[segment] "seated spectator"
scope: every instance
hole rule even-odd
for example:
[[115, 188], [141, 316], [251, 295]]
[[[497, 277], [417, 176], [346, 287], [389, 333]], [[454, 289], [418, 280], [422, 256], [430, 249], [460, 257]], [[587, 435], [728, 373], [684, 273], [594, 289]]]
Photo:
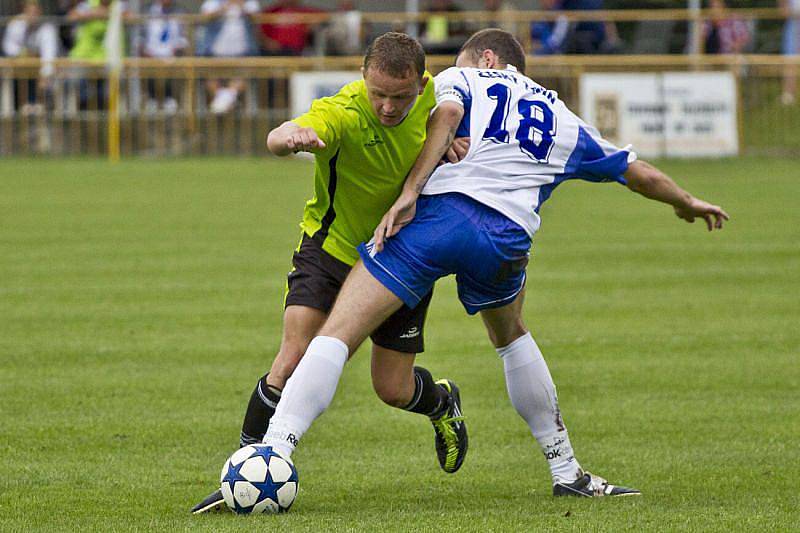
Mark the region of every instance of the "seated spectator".
[[705, 45], [705, 52], [711, 54], [734, 54], [741, 53], [751, 40], [750, 32], [746, 23], [740, 19], [726, 16], [724, 12], [726, 5], [724, 0], [710, 0], [709, 6], [713, 13], [710, 20], [705, 21], [703, 28], [703, 37]]
[[[142, 56], [147, 57], [165, 59], [169, 59], [183, 54], [188, 44], [183, 32], [183, 28], [179, 20], [174, 16], [180, 12], [174, 5], [173, 0], [155, 0], [149, 8], [149, 16], [145, 28], [145, 36]], [[147, 107], [148, 111], [156, 111], [158, 107], [160, 96], [163, 97], [163, 110], [168, 113], [174, 113], [177, 109], [177, 102], [174, 96], [174, 82], [170, 79], [165, 81], [163, 85], [163, 94], [159, 95], [155, 80], [149, 79], [147, 85], [148, 98]]]
[[[260, 26], [263, 50], [269, 55], [301, 55], [310, 43], [313, 35], [313, 25], [292, 21], [290, 16], [286, 22], [266, 23]], [[280, 0], [265, 8], [261, 13], [268, 14], [298, 14], [323, 13], [321, 10], [303, 5], [297, 0]]]
[[[561, 16], [554, 21], [536, 21], [531, 24], [531, 36], [533, 48], [533, 53], [537, 55], [544, 55], [561, 54], [565, 53], [565, 43], [570, 27], [568, 20], [565, 17]], [[561, 9], [561, 5], [559, 0], [541, 0], [541, 9], [548, 11], [557, 11]]]
[[338, 0], [337, 5], [337, 11], [332, 14], [326, 31], [325, 50], [326, 55], [359, 55], [363, 52], [362, 29], [362, 13], [355, 8], [355, 3], [351, 0]]
[[[201, 13], [211, 22], [207, 25], [202, 54], [217, 57], [240, 57], [256, 54], [255, 42], [252, 35], [251, 16], [258, 12], [258, 2], [254, 0], [205, 0], [201, 7]], [[212, 100], [210, 108], [213, 113], [220, 114], [231, 111], [235, 106], [244, 87], [244, 82], [240, 79], [221, 80], [213, 79], [206, 83]]]
[[[585, 54], [604, 53], [609, 51], [609, 35], [607, 22], [599, 21], [583, 21], [572, 24], [566, 44], [566, 53]], [[569, 11], [580, 11], [599, 10], [603, 9], [603, 0], [563, 0], [562, 9]]]
[[27, 88], [27, 101], [21, 104], [24, 106], [36, 104], [36, 86], [43, 90], [49, 89], [54, 71], [53, 62], [59, 52], [58, 31], [54, 24], [41, 20], [41, 10], [37, 2], [33, 0], [28, 0], [24, 5], [22, 13], [11, 20], [6, 27], [2, 43], [3, 54], [12, 57], [39, 56], [42, 62], [38, 83], [31, 80]]
[[438, 13], [429, 17], [421, 29], [421, 40], [428, 52], [439, 54], [457, 53], [471, 32], [465, 23], [460, 20], [451, 20], [447, 15], [437, 14], [446, 12], [460, 13], [464, 10], [452, 0], [431, 0], [428, 7], [428, 11]]
[[[532, 24], [531, 34], [534, 45], [534, 54], [583, 54], [612, 53], [618, 48], [618, 40], [615, 26], [611, 23], [600, 21], [583, 21], [571, 23], [564, 17], [560, 17], [555, 21], [537, 22]], [[544, 9], [551, 10], [575, 11], [588, 10], [603, 10], [603, 0], [543, 0], [542, 5]]]

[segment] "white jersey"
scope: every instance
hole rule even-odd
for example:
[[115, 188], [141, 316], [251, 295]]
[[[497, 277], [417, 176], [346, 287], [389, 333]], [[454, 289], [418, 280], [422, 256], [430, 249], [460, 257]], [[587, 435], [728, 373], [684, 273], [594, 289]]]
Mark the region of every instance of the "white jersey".
[[462, 193], [500, 212], [521, 226], [532, 237], [540, 225], [539, 208], [557, 185], [567, 179], [578, 178], [594, 181], [615, 181], [625, 183], [622, 175], [636, 154], [618, 148], [602, 138], [598, 131], [584, 122], [569, 110], [555, 92], [544, 88], [510, 67], [504, 70], [451, 67], [439, 74], [434, 80], [437, 104], [451, 100], [462, 105], [465, 111], [457, 136], [470, 136], [471, 142], [467, 156], [459, 163], [441, 165], [433, 173], [422, 192], [427, 195], [455, 192]]

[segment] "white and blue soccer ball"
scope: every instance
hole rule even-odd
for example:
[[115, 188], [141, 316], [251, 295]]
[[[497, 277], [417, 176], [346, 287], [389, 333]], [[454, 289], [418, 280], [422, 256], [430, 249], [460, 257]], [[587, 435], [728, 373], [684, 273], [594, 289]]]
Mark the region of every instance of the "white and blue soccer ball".
[[226, 461], [221, 473], [221, 489], [225, 502], [230, 509], [239, 514], [262, 513], [278, 513], [288, 511], [295, 499], [298, 487], [298, 477], [296, 469], [291, 460], [282, 456], [270, 446], [262, 444], [246, 446], [238, 450]]

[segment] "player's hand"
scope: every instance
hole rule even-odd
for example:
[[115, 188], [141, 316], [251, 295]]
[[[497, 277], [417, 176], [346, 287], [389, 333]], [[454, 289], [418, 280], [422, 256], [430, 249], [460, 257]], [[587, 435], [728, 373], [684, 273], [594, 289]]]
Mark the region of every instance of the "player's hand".
[[721, 229], [723, 225], [723, 221], [729, 220], [729, 215], [720, 207], [692, 197], [691, 200], [684, 206], [677, 206], [674, 208], [676, 215], [690, 223], [694, 223], [695, 218], [701, 218], [705, 220], [708, 230]]
[[455, 139], [446, 153], [445, 158], [451, 163], [457, 163], [465, 158], [469, 150], [470, 144], [470, 137], [460, 137]]
[[311, 128], [298, 128], [289, 135], [286, 141], [287, 148], [295, 153], [303, 151], [306, 152], [313, 152], [318, 149], [323, 149], [326, 145], [318, 136], [316, 132]]
[[416, 192], [404, 190], [389, 210], [384, 216], [374, 232], [374, 242], [375, 248], [378, 252], [382, 251], [385, 240], [397, 234], [401, 228], [411, 222], [415, 215], [418, 195]]

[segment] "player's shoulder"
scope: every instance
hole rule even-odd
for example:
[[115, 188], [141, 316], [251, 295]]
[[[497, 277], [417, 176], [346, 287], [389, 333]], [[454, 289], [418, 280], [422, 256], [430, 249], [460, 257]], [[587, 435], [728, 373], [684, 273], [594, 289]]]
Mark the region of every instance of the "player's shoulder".
[[357, 102], [358, 97], [364, 90], [364, 84], [363, 80], [359, 80], [350, 83], [344, 86], [336, 93], [332, 95], [316, 99], [312, 105], [312, 112], [319, 114], [343, 123], [358, 122], [358, 116], [360, 112], [360, 107]]
[[434, 81], [442, 82], [448, 80], [455, 80], [466, 81], [468, 77], [472, 75], [471, 71], [477, 70], [476, 69], [467, 67], [460, 67], [452, 66], [440, 72], [434, 79]]

